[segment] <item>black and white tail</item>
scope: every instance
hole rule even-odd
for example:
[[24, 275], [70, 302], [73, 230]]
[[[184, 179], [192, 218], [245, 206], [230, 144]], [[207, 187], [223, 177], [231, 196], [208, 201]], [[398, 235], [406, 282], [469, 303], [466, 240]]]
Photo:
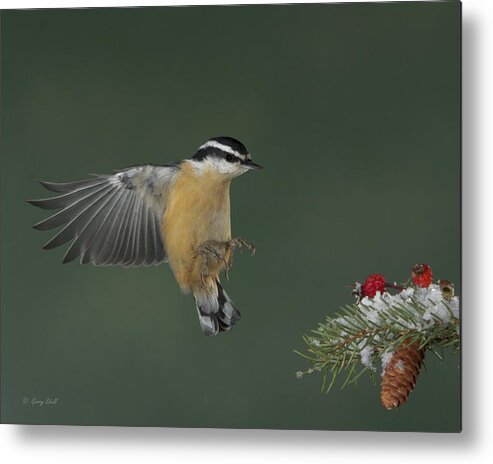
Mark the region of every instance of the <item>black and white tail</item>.
[[223, 288], [219, 281], [215, 281], [217, 291], [213, 292], [202, 292], [194, 294], [195, 301], [198, 312], [199, 319], [202, 331], [207, 336], [212, 336], [216, 335], [220, 332], [230, 330], [233, 326], [241, 317], [240, 313]]

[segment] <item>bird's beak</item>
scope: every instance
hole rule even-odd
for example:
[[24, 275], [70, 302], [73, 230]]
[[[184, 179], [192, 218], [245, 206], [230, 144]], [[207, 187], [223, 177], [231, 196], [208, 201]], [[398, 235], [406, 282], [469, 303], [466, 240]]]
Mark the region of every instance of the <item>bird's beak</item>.
[[253, 170], [263, 169], [263, 166], [260, 165], [249, 160], [244, 164], [250, 169]]

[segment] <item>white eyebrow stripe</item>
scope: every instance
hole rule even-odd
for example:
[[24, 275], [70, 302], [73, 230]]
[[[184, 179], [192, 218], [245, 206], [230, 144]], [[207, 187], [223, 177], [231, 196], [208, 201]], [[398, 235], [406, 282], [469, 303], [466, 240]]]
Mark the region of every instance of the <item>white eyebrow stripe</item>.
[[208, 148], [213, 147], [211, 148], [216, 148], [223, 151], [227, 153], [229, 153], [243, 160], [246, 158], [245, 155], [243, 155], [236, 151], [234, 149], [227, 145], [222, 144], [216, 141], [211, 140], [206, 142], [206, 143], [199, 147], [199, 150]]

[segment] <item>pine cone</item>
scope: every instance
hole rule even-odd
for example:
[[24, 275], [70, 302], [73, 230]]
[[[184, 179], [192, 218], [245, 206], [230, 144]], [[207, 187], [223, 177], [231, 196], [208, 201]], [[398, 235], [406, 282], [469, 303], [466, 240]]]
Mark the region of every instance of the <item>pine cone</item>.
[[414, 388], [424, 357], [424, 350], [419, 348], [419, 343], [417, 342], [403, 348], [397, 349], [394, 353], [383, 375], [381, 386], [381, 400], [384, 407], [388, 409], [396, 408], [406, 402], [410, 393]]

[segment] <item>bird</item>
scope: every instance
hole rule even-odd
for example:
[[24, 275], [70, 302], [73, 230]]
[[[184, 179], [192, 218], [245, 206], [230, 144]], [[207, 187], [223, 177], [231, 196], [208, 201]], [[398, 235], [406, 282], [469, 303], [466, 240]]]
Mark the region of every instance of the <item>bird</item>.
[[168, 262], [182, 292], [193, 296], [198, 314], [201, 330], [208, 337], [231, 329], [242, 315], [224, 289], [220, 279], [222, 272], [228, 279], [235, 249], [247, 249], [254, 255], [255, 245], [240, 237], [233, 238], [231, 233], [230, 184], [233, 179], [249, 171], [261, 169], [260, 165], [255, 163], [245, 146], [233, 137], [213, 137], [201, 145], [191, 157], [161, 165], [149, 164], [132, 166], [107, 175], [92, 174], [88, 179], [63, 183], [39, 181], [44, 188], [59, 195], [27, 202], [39, 208], [59, 211], [34, 225], [34, 229], [44, 231], [61, 228], [42, 248], [51, 249], [70, 243], [62, 261], [67, 263], [79, 258], [81, 264], [91, 263], [97, 266], [116, 266], [129, 267], [159, 265]]

